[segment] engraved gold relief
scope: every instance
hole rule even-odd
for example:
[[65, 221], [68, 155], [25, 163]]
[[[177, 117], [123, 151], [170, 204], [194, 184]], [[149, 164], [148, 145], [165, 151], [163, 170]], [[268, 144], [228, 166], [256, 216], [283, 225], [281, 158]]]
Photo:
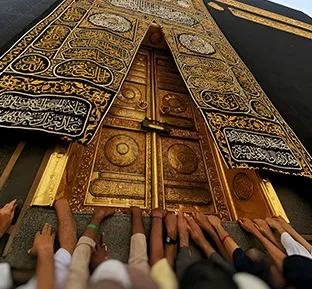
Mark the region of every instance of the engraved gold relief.
[[132, 165], [136, 160], [138, 156], [139, 152], [139, 148], [135, 140], [132, 138], [126, 135], [115, 135], [115, 136], [108, 140], [104, 147], [105, 155], [109, 162], [110, 162], [115, 165], [123, 167], [126, 166]]
[[51, 155], [48, 162], [47, 166], [39, 183], [34, 196], [32, 200], [31, 205], [47, 206], [52, 206], [56, 196], [61, 180], [64, 171], [67, 164], [70, 147], [69, 145], [63, 147], [57, 146], [54, 151]]
[[139, 102], [142, 96], [140, 91], [136, 86], [126, 83], [122, 88], [120, 93], [117, 96], [117, 98], [121, 101], [125, 103], [134, 104]]
[[289, 220], [283, 207], [271, 183], [268, 179], [261, 179], [259, 175], [260, 184], [263, 189], [264, 194], [269, 205], [272, 211], [273, 216], [280, 216], [284, 218], [288, 223], [289, 221]]
[[253, 186], [254, 186], [252, 181], [248, 176], [247, 174], [243, 173], [239, 173], [234, 177], [233, 184], [233, 190], [236, 197], [240, 200], [246, 200], [250, 199], [253, 193]]
[[185, 145], [177, 144], [171, 146], [168, 150], [168, 159], [171, 166], [178, 172], [182, 174], [186, 174], [188, 175], [192, 174], [197, 170], [198, 166], [198, 160], [195, 153], [194, 152], [191, 148]]

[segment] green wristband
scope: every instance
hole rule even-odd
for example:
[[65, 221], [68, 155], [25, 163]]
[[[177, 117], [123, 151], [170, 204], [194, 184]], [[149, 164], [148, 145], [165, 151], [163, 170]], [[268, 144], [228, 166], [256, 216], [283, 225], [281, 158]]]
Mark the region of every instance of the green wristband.
[[97, 231], [98, 232], [100, 230], [98, 226], [92, 224], [88, 224], [87, 227], [90, 228], [91, 228]]

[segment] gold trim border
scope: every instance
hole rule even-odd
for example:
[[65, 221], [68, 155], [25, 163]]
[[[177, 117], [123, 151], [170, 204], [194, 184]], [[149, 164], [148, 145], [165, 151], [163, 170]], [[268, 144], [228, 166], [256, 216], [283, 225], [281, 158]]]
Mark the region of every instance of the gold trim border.
[[70, 144], [62, 145], [56, 145], [53, 152], [50, 157], [47, 164], [30, 205], [33, 206], [52, 206], [54, 202], [57, 193], [65, 170], [69, 156], [70, 149], [72, 145]]
[[214, 0], [217, 2], [231, 6], [250, 12], [269, 18], [282, 22], [286, 24], [296, 26], [294, 27], [302, 28], [307, 30], [312, 31], [312, 25], [298, 20], [281, 15], [277, 14], [273, 12], [269, 11], [253, 6], [240, 2], [233, 0]]
[[290, 222], [277, 194], [272, 184], [269, 179], [266, 178], [262, 178], [257, 171], [256, 171], [259, 181], [261, 187], [265, 198], [273, 216], [280, 216], [284, 218], [287, 222]]
[[308, 31], [295, 27], [273, 20], [266, 18], [253, 14], [243, 11], [232, 8], [229, 7], [230, 12], [235, 16], [246, 20], [260, 24], [266, 26], [286, 32], [303, 37], [307, 38], [308, 39], [312, 39], [312, 32]]

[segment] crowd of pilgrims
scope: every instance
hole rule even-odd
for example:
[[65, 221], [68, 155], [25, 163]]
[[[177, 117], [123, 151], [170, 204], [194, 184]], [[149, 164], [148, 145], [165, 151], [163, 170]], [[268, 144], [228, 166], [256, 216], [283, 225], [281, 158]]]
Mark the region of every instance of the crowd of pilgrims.
[[[108, 207], [96, 207], [84, 232], [78, 241], [76, 224], [66, 199], [55, 200], [54, 206], [58, 222], [58, 231], [54, 233], [50, 224], [45, 224], [41, 231], [35, 234], [33, 245], [27, 253], [37, 257], [36, 273], [27, 283], [16, 285], [12, 280], [10, 264], [4, 262], [0, 263], [0, 289], [20, 288], [27, 289], [85, 289], [89, 288], [96, 289], [202, 289], [206, 288], [227, 289], [236, 288], [249, 289], [282, 288], [312, 288], [312, 264], [311, 245], [281, 217], [251, 220], [245, 217], [237, 221], [246, 233], [253, 236], [259, 241], [261, 249], [251, 248], [244, 251], [226, 230], [226, 225], [217, 216], [198, 213], [169, 212], [160, 208], [153, 209], [150, 214], [151, 224], [148, 239], [143, 224], [142, 210], [136, 206], [126, 210], [122, 213], [131, 214], [132, 232], [130, 240], [125, 240], [125, 245], [130, 243], [128, 263], [124, 263], [119, 260], [110, 257], [110, 252], [104, 232], [107, 222], [101, 223], [115, 214], [115, 209]], [[0, 210], [0, 238], [4, 235], [11, 225], [17, 203], [14, 199]], [[55, 233], [57, 233], [60, 248], [54, 253]], [[199, 248], [205, 258], [199, 258], [195, 253], [195, 247]], [[118, 230], [113, 235], [118, 239]]]

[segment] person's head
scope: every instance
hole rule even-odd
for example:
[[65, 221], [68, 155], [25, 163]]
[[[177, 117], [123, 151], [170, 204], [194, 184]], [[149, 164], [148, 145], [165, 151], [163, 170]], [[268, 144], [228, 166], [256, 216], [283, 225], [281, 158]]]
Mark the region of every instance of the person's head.
[[180, 289], [224, 289], [250, 289], [248, 288], [257, 289], [269, 289], [269, 286], [263, 281], [257, 277], [251, 274], [242, 272], [242, 273], [229, 274], [219, 265], [208, 260], [203, 260], [198, 262], [197, 262], [188, 267], [180, 283]]
[[295, 287], [297, 289], [307, 289], [312, 287], [312, 260], [306, 257], [301, 256], [297, 255], [293, 255], [285, 258], [283, 264], [283, 274], [287, 285]]
[[212, 289], [216, 288], [220, 289], [224, 288], [229, 289], [236, 289], [238, 288], [233, 280], [231, 275], [225, 272], [219, 265], [212, 262], [208, 260], [201, 260], [189, 266], [186, 271], [180, 283], [180, 289]]
[[150, 277], [139, 270], [126, 265], [119, 261], [111, 259], [104, 262], [99, 265], [95, 270], [92, 275], [90, 279], [89, 289], [152, 289], [158, 289], [157, 285]]

